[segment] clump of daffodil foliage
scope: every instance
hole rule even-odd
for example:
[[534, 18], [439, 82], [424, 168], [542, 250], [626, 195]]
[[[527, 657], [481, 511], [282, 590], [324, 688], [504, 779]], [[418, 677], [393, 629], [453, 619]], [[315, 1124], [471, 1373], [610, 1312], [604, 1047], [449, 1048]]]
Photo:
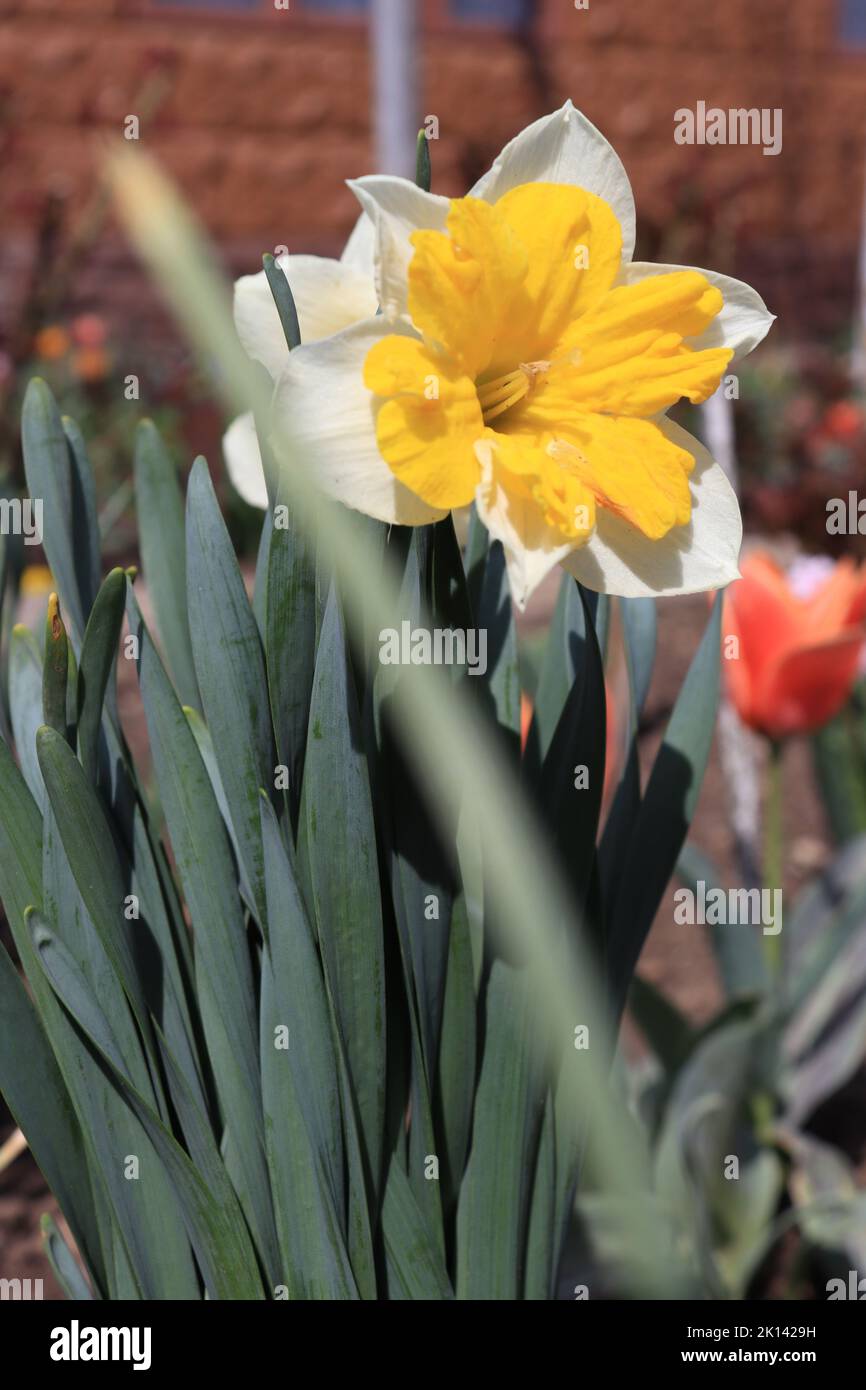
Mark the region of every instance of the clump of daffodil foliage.
[[[140, 424], [134, 467], [145, 604], [134, 572], [102, 574], [93, 484], [85, 441], [38, 381], [29, 388], [22, 427], [28, 489], [44, 501], [44, 547], [56, 584], [43, 641], [16, 627], [7, 652], [8, 725], [0, 749], [0, 888], [16, 951], [0, 951], [0, 1086], [64, 1212], [75, 1249], [49, 1224], [48, 1251], [71, 1298], [545, 1299], [556, 1297], [575, 1199], [589, 1186], [620, 1210], [633, 1254], [619, 1274], [626, 1289], [700, 1291], [702, 1263], [667, 1221], [608, 1066], [635, 964], [686, 835], [710, 748], [720, 659], [717, 605], [644, 788], [634, 740], [654, 658], [654, 596], [720, 587], [736, 574], [741, 520], [721, 468], [664, 414], [678, 399], [706, 400], [734, 358], [759, 342], [771, 318], [749, 287], [706, 271], [633, 263], [634, 203], [620, 160], [571, 104], [518, 135], [466, 198], [447, 200], [399, 178], [367, 177], [352, 185], [364, 210], [340, 262], [295, 255], [237, 283], [234, 316], [243, 348], [270, 375], [270, 413], [239, 415], [224, 438], [229, 471], [240, 492], [266, 509], [250, 598], [203, 458], [193, 464], [184, 500], [175, 467], [151, 423]], [[475, 673], [385, 666], [365, 602], [381, 573], [396, 625], [485, 633], [487, 660]], [[565, 572], [524, 739], [514, 614], [557, 563]], [[629, 668], [630, 704], [602, 826], [611, 595]], [[117, 663], [133, 663], [147, 724], [148, 757], [133, 757], [117, 707]], [[297, 492], [305, 478], [327, 499], [315, 533]], [[451, 513], [472, 504], [467, 542], [459, 545]], [[133, 217], [156, 214], [142, 175]], [[199, 271], [193, 256], [173, 276], [182, 294]], [[423, 700], [429, 727], [422, 739], [411, 716]], [[5, 568], [8, 607], [14, 605], [15, 568]]]

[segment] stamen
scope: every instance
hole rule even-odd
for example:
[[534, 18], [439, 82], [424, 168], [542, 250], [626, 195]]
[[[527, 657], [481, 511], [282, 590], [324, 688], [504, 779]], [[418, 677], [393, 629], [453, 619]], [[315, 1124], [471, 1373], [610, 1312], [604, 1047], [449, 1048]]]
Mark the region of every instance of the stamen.
[[521, 363], [517, 369], [476, 387], [485, 424], [504, 413], [528, 394], [537, 377], [549, 369], [550, 364], [547, 360], [529, 363]]

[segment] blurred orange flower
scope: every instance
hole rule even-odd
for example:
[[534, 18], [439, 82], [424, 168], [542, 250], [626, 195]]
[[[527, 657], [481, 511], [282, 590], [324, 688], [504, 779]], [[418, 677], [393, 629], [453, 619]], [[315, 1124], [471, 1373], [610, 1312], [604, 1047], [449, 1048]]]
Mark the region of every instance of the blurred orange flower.
[[808, 596], [799, 595], [782, 569], [765, 553], [752, 553], [741, 562], [742, 578], [729, 586], [725, 596], [723, 627], [723, 664], [730, 696], [742, 720], [750, 727], [773, 738], [816, 730], [837, 714], [849, 697], [858, 673], [864, 641], [863, 619], [866, 614], [866, 570], [846, 558], [828, 567], [828, 572]]
[[93, 313], [85, 313], [77, 316], [72, 322], [71, 331], [74, 340], [80, 347], [91, 348], [101, 347], [107, 340], [107, 327], [104, 320], [98, 315]]
[[34, 342], [34, 349], [37, 356], [41, 359], [47, 361], [57, 360], [65, 355], [70, 345], [70, 339], [64, 328], [58, 325], [50, 325], [39, 331], [36, 335]]
[[73, 368], [80, 381], [90, 384], [103, 380], [107, 376], [109, 366], [107, 354], [101, 347], [79, 348], [75, 353], [73, 359]]
[[842, 443], [857, 437], [862, 432], [864, 425], [864, 414], [856, 403], [844, 399], [833, 403], [827, 408], [822, 421], [823, 431], [832, 438]]

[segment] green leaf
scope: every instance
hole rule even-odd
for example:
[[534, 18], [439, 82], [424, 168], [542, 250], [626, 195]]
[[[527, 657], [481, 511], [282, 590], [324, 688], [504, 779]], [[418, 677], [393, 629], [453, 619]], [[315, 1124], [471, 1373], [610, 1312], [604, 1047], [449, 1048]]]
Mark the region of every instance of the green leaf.
[[78, 471], [53, 395], [45, 382], [37, 377], [29, 381], [22, 410], [22, 442], [26, 480], [31, 497], [42, 500], [43, 508], [43, 547], [59, 593], [75, 650], [80, 647], [88, 610], [88, 595], [82, 573], [82, 551], [76, 552], [75, 536], [88, 530], [88, 506]]
[[[765, 993], [769, 984], [766, 962], [758, 931], [749, 921], [710, 925], [706, 928], [728, 999]], [[686, 841], [679, 855], [675, 871], [678, 878], [693, 893], [698, 892], [698, 883], [703, 882], [707, 893], [720, 887], [720, 875], [715, 865], [693, 843]]]
[[53, 729], [44, 726], [37, 733], [37, 753], [49, 800], [72, 873], [114, 975], [121, 985], [135, 1016], [145, 1045], [154, 1059], [146, 1002], [123, 910], [126, 893], [120, 865], [114, 848], [111, 831], [99, 798], [65, 740]]
[[197, 992], [210, 1061], [226, 1121], [237, 1151], [237, 1170], [233, 1175], [246, 1216], [270, 1274], [275, 1274], [278, 1262], [265, 1156], [259, 1068], [258, 1023], [243, 913], [239, 901], [228, 836], [195, 740], [133, 597], [129, 595], [129, 627], [139, 638], [139, 677], [154, 767], [178, 872], [192, 921], [195, 943]]
[[49, 600], [45, 628], [45, 643], [43, 667], [42, 702], [45, 723], [49, 725], [65, 739], [67, 732], [67, 683], [69, 659], [67, 636], [56, 595], [52, 594]]
[[82, 433], [74, 420], [65, 414], [61, 422], [69, 448], [72, 498], [72, 545], [77, 587], [80, 596], [83, 616], [86, 622], [99, 587], [101, 570], [100, 537], [95, 480], [93, 470]]
[[126, 574], [121, 568], [114, 568], [100, 587], [89, 616], [82, 645], [78, 676], [78, 754], [85, 772], [91, 782], [97, 783], [98, 745], [103, 706], [110, 677], [113, 671], [124, 613], [126, 586]]
[[366, 1160], [374, 1189], [378, 1184], [382, 1160], [385, 1090], [385, 1018], [383, 929], [375, 827], [367, 766], [362, 747], [360, 719], [339, 603], [332, 588], [322, 627], [313, 686], [302, 797], [300, 834], [308, 866], [318, 936], [327, 985], [336, 1013], [357, 1104]]
[[657, 613], [655, 600], [650, 598], [619, 599], [620, 616], [624, 632], [632, 692], [632, 720], [636, 723], [642, 712], [649, 690], [655, 662], [657, 635]]
[[[82, 970], [39, 913], [32, 909], [27, 912], [28, 929], [38, 966], [64, 1007], [64, 1017], [71, 1015], [75, 1023], [63, 1053], [64, 1076], [73, 1096], [88, 1143], [92, 1148], [126, 1246], [137, 1290], [143, 1298], [197, 1298], [199, 1286], [181, 1218], [181, 1212], [165, 1174], [137, 1118], [117, 1094], [100, 1060], [78, 1029], [95, 1028], [98, 1043], [108, 1044], [109, 1055], [126, 1071], [124, 1056]], [[133, 1158], [138, 1165], [134, 1183], [127, 1170]]]
[[669, 1073], [674, 1073], [692, 1049], [697, 1035], [688, 1021], [665, 994], [641, 976], [635, 975], [632, 980], [629, 995], [629, 1011], [659, 1060]]
[[464, 564], [467, 580], [467, 589], [472, 613], [478, 616], [489, 542], [489, 534], [478, 516], [477, 507], [473, 501], [470, 508], [468, 532], [464, 556]]
[[[425, 792], [396, 740], [390, 717], [396, 689], [403, 677], [402, 666], [377, 664], [373, 685], [373, 718], [379, 750], [379, 823], [389, 848], [392, 896], [407, 973], [406, 986], [417, 1022], [427, 1079], [430, 1085], [434, 1083], [445, 990], [455, 851], [444, 844], [428, 807]], [[419, 628], [432, 558], [432, 528], [413, 528], [408, 539], [401, 593], [401, 621], [409, 623], [413, 632]], [[422, 1208], [425, 1201], [416, 1193]]]
[[554, 1096], [548, 1091], [544, 1104], [544, 1112], [535, 1163], [528, 1225], [525, 1280], [523, 1297], [527, 1300], [546, 1301], [552, 1297], [552, 1286], [555, 1275], [554, 1260], [557, 1217], [555, 1103]]
[[[286, 1284], [290, 1299], [339, 1301], [357, 1299], [358, 1295], [345, 1242], [345, 1219], [339, 1215], [343, 1205], [335, 1199], [331, 1177], [308, 1127], [289, 1052], [303, 1029], [289, 1022], [277, 1001], [273, 968], [266, 945], [262, 956], [261, 1041], [262, 1084], [268, 1158], [281, 1255], [281, 1282]], [[277, 1035], [280, 1029], [289, 1027], [288, 1049], [278, 1050]], [[329, 1080], [330, 1095], [335, 1096], [333, 1073]]]
[[584, 611], [580, 587], [570, 576], [563, 574], [557, 601], [547, 638], [538, 682], [533, 702], [533, 713], [524, 750], [524, 764], [526, 775], [533, 780], [538, 776], [577, 674], [585, 629]]
[[[279, 761], [288, 769], [288, 797], [293, 827], [297, 827], [315, 659], [317, 618], [315, 547], [307, 538], [295, 518], [289, 514], [289, 526], [274, 526], [270, 539], [265, 626], [265, 642], [269, 699]], [[281, 491], [278, 495], [278, 505], [284, 505]]]
[[578, 900], [585, 903], [595, 852], [595, 842], [604, 783], [606, 731], [606, 692], [601, 656], [588, 606], [583, 602], [583, 622], [573, 630], [575, 677], [544, 759], [538, 782], [538, 806]]
[[860, 724], [852, 719], [850, 709], [845, 711], [813, 734], [810, 741], [816, 778], [835, 842], [840, 846], [866, 830], [866, 762]]
[[187, 500], [187, 573], [188, 605], [193, 651], [206, 722], [209, 728], [244, 868], [261, 926], [266, 927], [264, 874], [258, 794], [260, 787], [273, 788], [275, 760], [264, 659], [258, 629], [204, 460], [198, 457], [190, 475]]
[[[122, 1048], [126, 1066], [136, 1083], [153, 1103], [155, 1097], [146, 1059], [120, 979], [87, 910], [61, 841], [53, 810], [49, 804], [43, 821], [43, 888], [42, 911], [51, 928], [75, 960], [77, 966], [87, 979]], [[122, 911], [117, 918], [123, 922]]]
[[[195, 1127], [196, 1108], [190, 1099], [180, 1112], [195, 1160], [194, 1164], [128, 1077], [119, 1048], [86, 981], [63, 946], [37, 918], [33, 923], [33, 938], [54, 990], [107, 1064], [110, 1077], [146, 1133], [174, 1188], [179, 1210], [212, 1298], [253, 1299], [263, 1296], [254, 1255], [238, 1205], [218, 1158], [209, 1131], [203, 1123]], [[171, 1077], [176, 1091], [183, 1096], [184, 1086], [178, 1068]], [[163, 1042], [162, 1054], [170, 1068], [173, 1060]], [[168, 1268], [175, 1262], [167, 1251], [165, 1264]]]
[[40, 1223], [43, 1239], [43, 1247], [57, 1279], [70, 1300], [83, 1301], [93, 1301], [93, 1293], [79, 1264], [50, 1214], [46, 1213], [41, 1218]]
[[183, 711], [195, 740], [200, 756], [205, 767], [233, 849], [238, 872], [241, 895], [251, 913], [255, 914], [255, 905], [250, 887], [247, 881], [239, 845], [232, 820], [230, 809], [222, 781], [210, 730], [198, 712], [185, 706]]
[[92, 1200], [85, 1147], [76, 1115], [39, 1016], [5, 949], [0, 948], [0, 1035], [5, 1040], [0, 1052], [0, 1092], [21, 1130], [44, 1177], [63, 1210], [80, 1250], [99, 1267], [99, 1240]]
[[608, 902], [618, 890], [620, 870], [639, 810], [641, 798], [638, 734], [640, 716], [649, 686], [655, 659], [657, 618], [654, 599], [619, 599], [630, 694], [629, 731], [626, 754], [620, 779], [600, 843], [598, 859], [603, 897]]
[[456, 1205], [465, 1166], [471, 1132], [476, 1078], [476, 1004], [472, 945], [465, 895], [461, 889], [453, 904], [441, 1033], [433, 1101], [437, 1132], [444, 1137], [443, 1151], [440, 1157], [440, 1177], [443, 1193], [443, 1207], [449, 1215]]
[[[344, 1155], [339, 1100], [335, 1081], [337, 1066], [332, 1035], [332, 1017], [314, 937], [273, 809], [265, 797], [260, 797], [270, 928], [269, 952], [273, 975], [275, 1013], [289, 1031], [285, 1060], [281, 1062], [291, 1074], [299, 1107], [318, 1161], [326, 1177], [333, 1205], [337, 1211], [344, 1205]], [[288, 1190], [301, 1175], [288, 1163]], [[275, 1051], [274, 1038], [263, 1035], [262, 1045]]]
[[287, 277], [271, 253], [265, 253], [262, 259], [264, 271], [275, 303], [288, 348], [292, 350], [300, 344], [301, 336], [296, 308]]
[[421, 129], [418, 133], [416, 144], [416, 175], [415, 182], [422, 190], [429, 193], [431, 188], [432, 173], [429, 141], [425, 130]]
[[142, 420], [137, 429], [134, 460], [135, 491], [140, 549], [144, 577], [153, 606], [156, 628], [165, 650], [166, 661], [182, 703], [198, 707], [199, 695], [193, 659], [186, 598], [186, 543], [183, 500], [175, 468], [161, 437], [152, 420]]
[[719, 689], [721, 596], [718, 597], [699, 648], [679, 695], [661, 747], [657, 755], [622, 866], [619, 891], [613, 906], [609, 938], [609, 958], [612, 964], [614, 998], [620, 1009], [645, 939], [685, 841], [698, 798], [712, 743]]
[[42, 657], [35, 638], [28, 628], [18, 623], [12, 630], [9, 657], [9, 701], [12, 729], [21, 769], [31, 793], [40, 809], [44, 808], [45, 792], [36, 752], [35, 734], [43, 722], [42, 705]]
[[[485, 711], [498, 727], [505, 752], [516, 760], [520, 749], [520, 679], [517, 644], [504, 551], [500, 541], [494, 541], [487, 550], [475, 612], [477, 629], [486, 633], [487, 647], [487, 668], [484, 675], [475, 677], [472, 682], [472, 693], [478, 697]], [[470, 591], [473, 577], [470, 573]]]
[[401, 1301], [409, 1300], [432, 1301], [451, 1300], [454, 1296], [442, 1259], [435, 1245], [431, 1242], [426, 1224], [398, 1159], [393, 1157], [389, 1166], [383, 1201], [382, 1218], [382, 1233], [385, 1251], [389, 1299]]
[[523, 1295], [525, 1238], [532, 1189], [533, 1163], [543, 1105], [538, 1063], [538, 1031], [531, 1006], [527, 970], [497, 957], [491, 964], [484, 1002], [485, 1024], [470, 1153], [460, 1193], [457, 1217], [457, 1298], [473, 1300], [517, 1300]]

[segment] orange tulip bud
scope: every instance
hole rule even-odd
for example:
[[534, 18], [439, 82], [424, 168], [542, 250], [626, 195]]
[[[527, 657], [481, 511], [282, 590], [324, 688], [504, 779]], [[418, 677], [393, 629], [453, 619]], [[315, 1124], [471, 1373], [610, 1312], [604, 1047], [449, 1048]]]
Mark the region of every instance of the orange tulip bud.
[[69, 336], [63, 328], [57, 325], [51, 325], [44, 328], [37, 333], [34, 342], [34, 349], [37, 356], [43, 361], [58, 360], [66, 354], [70, 345]]
[[752, 728], [773, 738], [814, 731], [836, 715], [849, 697], [858, 673], [864, 640], [863, 618], [866, 613], [866, 571], [845, 558], [836, 564], [808, 597], [799, 596], [780, 567], [767, 554], [753, 553], [741, 562], [742, 578], [731, 585], [725, 595], [722, 656], [729, 694], [742, 720]]

